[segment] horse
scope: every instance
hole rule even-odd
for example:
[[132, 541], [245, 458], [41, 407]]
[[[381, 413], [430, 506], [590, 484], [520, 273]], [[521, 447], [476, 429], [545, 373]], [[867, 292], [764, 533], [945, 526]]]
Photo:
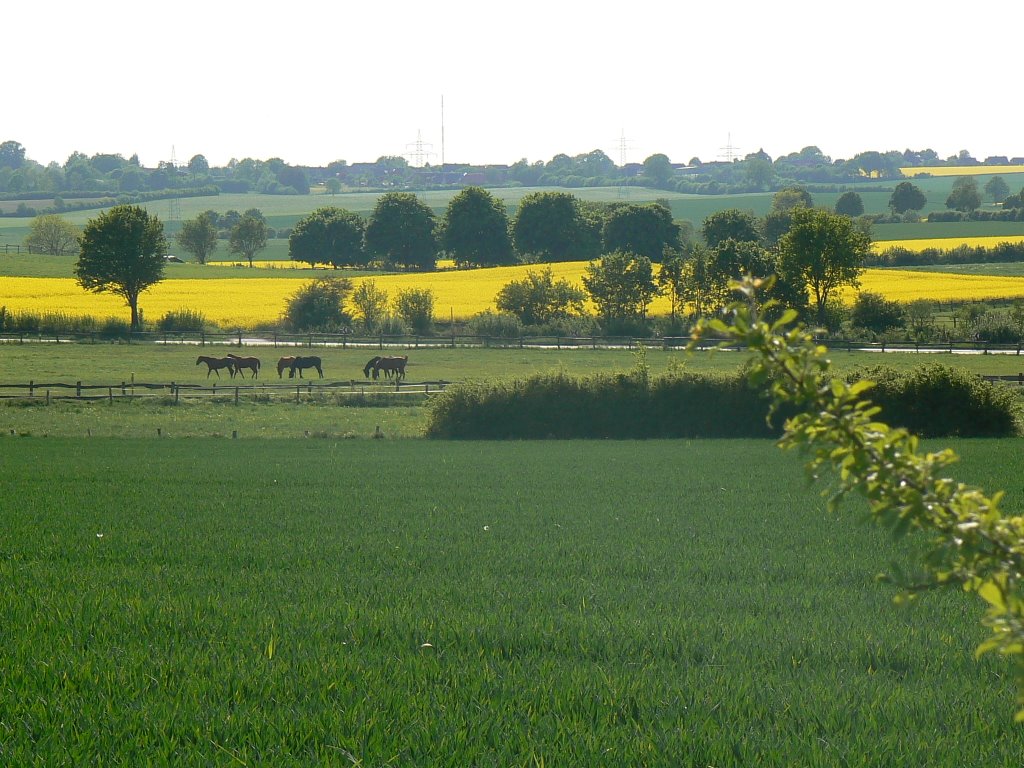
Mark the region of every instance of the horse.
[[277, 364], [277, 368], [279, 375], [280, 379], [283, 375], [283, 370], [290, 368], [291, 364], [295, 359], [295, 357], [287, 356], [289, 357], [281, 357]]
[[375, 356], [369, 360], [363, 370], [365, 378], [369, 378], [372, 370], [374, 380], [378, 378], [377, 363], [381, 360], [380, 356]]
[[315, 368], [319, 374], [320, 378], [324, 378], [321, 365], [321, 358], [317, 356], [308, 356], [306, 357], [294, 357], [289, 366], [289, 378], [294, 378], [295, 371], [298, 370], [300, 378], [303, 378], [302, 373], [302, 369]]
[[260, 366], [260, 362], [259, 358], [253, 356], [247, 357], [242, 357], [229, 353], [228, 357], [235, 361], [234, 365], [236, 373], [243, 376], [242, 369], [248, 368], [253, 372], [252, 377], [257, 379]]
[[197, 366], [202, 363], [206, 363], [208, 367], [207, 379], [211, 372], [216, 372], [220, 378], [219, 369], [226, 368], [233, 379], [235, 373], [235, 360], [231, 357], [218, 358], [207, 356], [199, 356], [196, 362]]
[[405, 370], [408, 360], [408, 356], [399, 357], [396, 356], [392, 357], [382, 357], [377, 361], [376, 370], [385, 372], [385, 376], [390, 378], [393, 373], [396, 380], [405, 378]]

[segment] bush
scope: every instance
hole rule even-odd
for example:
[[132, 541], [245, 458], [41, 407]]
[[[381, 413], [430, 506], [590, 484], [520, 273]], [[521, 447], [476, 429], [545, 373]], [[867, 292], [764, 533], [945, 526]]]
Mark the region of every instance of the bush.
[[157, 330], [167, 332], [202, 332], [210, 323], [201, 312], [187, 309], [169, 311], [157, 321]]
[[848, 382], [863, 378], [876, 382], [876, 386], [867, 392], [867, 398], [882, 408], [880, 419], [895, 426], [901, 426], [922, 437], [1002, 437], [1017, 434], [1018, 399], [1010, 389], [989, 383], [969, 371], [938, 364], [930, 364], [907, 372], [899, 372], [884, 366], [874, 367], [848, 377]]
[[289, 299], [284, 317], [284, 321], [289, 330], [296, 332], [335, 332], [347, 330], [351, 322], [343, 307], [345, 299], [353, 286], [348, 278], [318, 278], [303, 286]]
[[471, 318], [468, 324], [471, 331], [477, 336], [504, 338], [517, 338], [523, 335], [523, 326], [518, 317], [513, 314], [505, 312], [496, 313], [489, 310], [478, 314]]
[[902, 327], [904, 323], [904, 309], [898, 302], [887, 300], [880, 294], [868, 292], [861, 292], [857, 297], [850, 316], [850, 321], [856, 327], [863, 328], [878, 334], [882, 334], [889, 330]]
[[[750, 388], [745, 373], [725, 374], [690, 373], [683, 370], [651, 378], [644, 367], [631, 372], [575, 378], [564, 372], [535, 375], [523, 380], [453, 385], [429, 402], [428, 438], [494, 439], [583, 438], [641, 439], [652, 438], [758, 438], [778, 435], [788, 412], [777, 413], [770, 425], [766, 422], [768, 403], [761, 391]], [[971, 373], [933, 364], [908, 374], [881, 367], [867, 371], [867, 377], [879, 383], [867, 396], [881, 407], [884, 419], [925, 437], [948, 436], [1008, 436], [1016, 433], [1017, 401], [1010, 389], [994, 387]]]

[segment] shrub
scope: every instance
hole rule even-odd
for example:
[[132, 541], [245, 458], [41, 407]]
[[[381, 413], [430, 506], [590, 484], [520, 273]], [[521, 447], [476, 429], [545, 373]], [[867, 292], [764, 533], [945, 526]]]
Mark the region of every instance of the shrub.
[[904, 326], [904, 309], [898, 302], [887, 300], [880, 294], [868, 292], [861, 292], [857, 297], [850, 316], [851, 323], [856, 327], [863, 328], [879, 334]]
[[194, 310], [183, 309], [169, 311], [158, 320], [156, 325], [158, 330], [168, 332], [202, 332], [210, 323], [202, 313]]
[[480, 313], [471, 318], [468, 325], [472, 332], [479, 336], [505, 338], [517, 338], [523, 335], [523, 326], [519, 319], [516, 315], [506, 312], [500, 312], [496, 313], [488, 310]]
[[993, 437], [1010, 436], [1017, 433], [1018, 404], [1016, 396], [1007, 388], [990, 384], [971, 372], [939, 364], [930, 364], [904, 373], [882, 366], [872, 368], [847, 379], [851, 382], [863, 377], [877, 383], [869, 392], [867, 397], [881, 408], [881, 418], [888, 423], [905, 428], [922, 437]]
[[318, 331], [323, 332], [334, 332], [346, 329], [350, 326], [350, 319], [343, 309], [344, 302], [352, 287], [352, 283], [348, 278], [316, 278], [300, 288], [288, 301], [283, 321], [290, 330], [298, 332]]

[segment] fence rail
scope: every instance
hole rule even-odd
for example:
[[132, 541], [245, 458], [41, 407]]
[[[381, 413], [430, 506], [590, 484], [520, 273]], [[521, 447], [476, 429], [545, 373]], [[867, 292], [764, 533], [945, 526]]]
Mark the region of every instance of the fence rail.
[[233, 399], [236, 404], [244, 400], [319, 400], [328, 395], [342, 397], [360, 396], [371, 397], [383, 395], [432, 395], [443, 391], [451, 382], [442, 380], [418, 382], [359, 381], [354, 379], [342, 382], [317, 382], [308, 380], [301, 383], [259, 383], [219, 385], [215, 383], [208, 385], [188, 384], [172, 382], [166, 383], [121, 382], [117, 384], [86, 384], [82, 382], [37, 382], [0, 384], [0, 399], [43, 400], [47, 403], [60, 400], [94, 401], [127, 399], [166, 398], [176, 403], [188, 399], [220, 398]]
[[[438, 336], [392, 335], [358, 336], [351, 334], [271, 334], [263, 336], [248, 335], [242, 332], [218, 333], [131, 332], [120, 336], [106, 335], [99, 331], [81, 332], [9, 332], [0, 332], [0, 343], [71, 343], [104, 344], [110, 343], [267, 348], [406, 349], [457, 348], [592, 349], [679, 349], [691, 343], [690, 336], [648, 338], [616, 336], [537, 336], [503, 337], [457, 334]], [[892, 341], [872, 342], [842, 339], [821, 340], [834, 351], [896, 352], [974, 354], [1006, 354], [1021, 355], [1024, 343], [996, 343], [971, 340], [950, 340], [939, 342]], [[698, 349], [710, 349], [719, 343], [714, 339], [704, 339], [696, 345]]]

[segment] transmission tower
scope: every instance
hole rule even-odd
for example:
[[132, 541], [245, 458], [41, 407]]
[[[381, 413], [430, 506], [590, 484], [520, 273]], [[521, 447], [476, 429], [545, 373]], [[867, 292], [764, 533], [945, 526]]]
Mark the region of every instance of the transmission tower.
[[[627, 152], [631, 147], [626, 137], [624, 129], [622, 129], [617, 144], [619, 159], [619, 167], [621, 172], [627, 164]], [[617, 188], [617, 197], [622, 198], [628, 198], [630, 194], [629, 187], [621, 183]]]
[[719, 157], [723, 159], [727, 162], [732, 162], [739, 155], [739, 148], [733, 145], [731, 141], [731, 133], [728, 134], [727, 145], [719, 149], [721, 153]]
[[407, 152], [405, 156], [414, 167], [424, 167], [429, 157], [433, 157], [435, 153], [431, 151], [432, 144], [423, 141], [419, 130], [418, 129], [416, 142], [406, 144]]
[[168, 168], [169, 182], [172, 191], [172, 195], [169, 199], [168, 222], [175, 222], [180, 221], [181, 216], [180, 207], [180, 197], [178, 189], [176, 154], [173, 144]]

